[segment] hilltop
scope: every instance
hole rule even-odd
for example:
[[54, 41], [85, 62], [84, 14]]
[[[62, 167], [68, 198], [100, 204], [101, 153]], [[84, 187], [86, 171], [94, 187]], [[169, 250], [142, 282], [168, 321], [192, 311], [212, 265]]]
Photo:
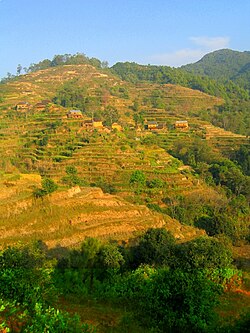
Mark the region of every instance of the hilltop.
[[238, 78], [249, 72], [250, 58], [250, 51], [241, 52], [228, 49], [224, 49], [212, 52], [204, 56], [202, 59], [195, 63], [186, 65], [180, 68], [190, 72], [199, 75], [206, 75], [214, 79], [218, 79], [231, 80], [239, 82]]

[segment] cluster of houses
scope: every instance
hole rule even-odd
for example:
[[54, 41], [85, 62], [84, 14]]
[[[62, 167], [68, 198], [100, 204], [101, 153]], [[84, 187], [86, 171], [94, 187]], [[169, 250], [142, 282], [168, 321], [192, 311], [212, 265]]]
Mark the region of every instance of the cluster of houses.
[[[31, 109], [39, 111], [44, 111], [52, 101], [47, 100], [43, 100], [33, 106], [27, 102], [21, 102], [17, 103], [15, 108], [17, 111], [24, 112], [28, 111]], [[82, 128], [86, 130], [93, 130], [95, 129], [100, 130], [105, 129], [102, 120], [97, 118], [93, 118], [88, 120], [84, 120], [82, 123]], [[156, 121], [149, 121], [145, 120], [144, 129], [150, 131], [155, 131], [164, 130], [166, 126], [165, 123], [160, 123]], [[76, 119], [82, 119], [83, 117], [81, 110], [75, 110], [73, 109], [68, 111], [67, 118]], [[187, 120], [176, 120], [173, 126], [177, 129], [188, 129], [189, 125]], [[118, 131], [122, 131], [122, 127], [119, 123], [114, 123], [111, 125], [112, 129], [116, 129]]]
[[[103, 121], [101, 119], [94, 117], [94, 118], [82, 121], [82, 128], [85, 130], [104, 130], [107, 128], [103, 125]], [[81, 111], [79, 110], [69, 110], [69, 111], [67, 114], [67, 118], [75, 119], [79, 119], [83, 118], [83, 115]], [[122, 131], [122, 126], [116, 122], [112, 124], [111, 127], [113, 130]]]
[[[164, 128], [166, 127], [165, 123], [159, 123], [156, 121], [146, 121], [144, 125], [144, 129], [147, 130], [154, 131], [166, 129]], [[179, 121], [175, 121], [174, 125], [175, 129], [188, 129], [189, 125], [187, 120], [177, 120]]]
[[15, 109], [16, 111], [23, 112], [30, 111], [32, 109], [38, 111], [44, 111], [48, 106], [51, 102], [52, 101], [46, 100], [42, 100], [41, 102], [34, 104], [36, 105], [31, 105], [31, 104], [25, 101], [22, 101], [16, 104]]

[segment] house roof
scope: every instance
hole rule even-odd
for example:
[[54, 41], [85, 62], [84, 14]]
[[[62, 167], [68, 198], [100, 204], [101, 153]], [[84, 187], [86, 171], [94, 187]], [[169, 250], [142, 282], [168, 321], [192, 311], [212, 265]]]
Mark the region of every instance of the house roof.
[[188, 121], [186, 120], [178, 120], [180, 121], [175, 121], [175, 124], [181, 124], [188, 123]]
[[157, 125], [159, 123], [156, 121], [148, 121], [147, 124], [150, 125]]
[[83, 113], [79, 110], [70, 110], [69, 113], [80, 114], [81, 114]]
[[35, 107], [46, 107], [46, 104], [41, 102], [40, 102], [36, 104], [35, 103]]
[[24, 101], [20, 101], [22, 102], [18, 102], [17, 105], [29, 105], [29, 103]]

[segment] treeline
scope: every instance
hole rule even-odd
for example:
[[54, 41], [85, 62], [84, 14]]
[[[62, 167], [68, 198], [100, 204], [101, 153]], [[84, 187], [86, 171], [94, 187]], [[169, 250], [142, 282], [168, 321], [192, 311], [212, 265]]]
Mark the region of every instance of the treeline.
[[183, 244], [176, 243], [175, 238], [166, 229], [149, 229], [131, 245], [121, 246], [115, 243], [104, 243], [94, 238], [86, 238], [79, 248], [70, 250], [65, 248], [48, 249], [45, 244], [39, 241], [29, 246], [22, 246], [10, 247], [0, 252], [0, 293], [1, 305], [0, 309], [1, 327], [4, 331], [19, 332], [58, 332], [95, 332], [92, 326], [81, 323], [79, 318], [53, 308], [58, 298], [60, 303], [60, 296], [81, 299], [84, 303], [93, 298], [97, 302], [110, 302], [126, 309], [133, 314], [132, 319], [125, 318], [120, 327], [120, 331], [135, 331], [134, 322], [139, 323], [144, 332], [244, 332], [249, 322], [249, 314], [242, 319], [235, 320], [230, 326], [226, 323], [221, 324], [216, 314], [215, 307], [220, 305], [220, 296], [226, 291], [242, 284], [242, 273], [233, 265], [232, 252], [229, 244], [224, 238], [201, 237]]
[[217, 83], [219, 82], [204, 75], [201, 76], [188, 72], [180, 68], [174, 68], [167, 66], [141, 65], [134, 63], [125, 62], [125, 63], [118, 62], [114, 66], [110, 67], [112, 71], [123, 79], [133, 83], [137, 83], [141, 81], [147, 81], [162, 84], [175, 84], [204, 92], [214, 96], [221, 97], [225, 99], [234, 97], [241, 99], [249, 99], [249, 93], [235, 83], [231, 81], [227, 83], [223, 82]]
[[88, 64], [93, 66], [97, 68], [107, 68], [109, 64], [105, 61], [101, 62], [99, 59], [95, 58], [91, 58], [87, 57], [84, 53], [77, 53], [73, 55], [69, 54], [59, 55], [55, 55], [52, 60], [46, 59], [36, 64], [32, 64], [26, 69], [26, 73], [33, 72], [40, 70], [45, 69], [52, 67], [54, 67], [66, 65], [73, 65]]
[[16, 75], [7, 72], [7, 76], [1, 80], [1, 83], [5, 83], [12, 79], [14, 79], [18, 76], [24, 72], [25, 74], [30, 73], [54, 67], [66, 65], [73, 65], [88, 64], [93, 66], [97, 68], [108, 68], [108, 62], [106, 61], [101, 61], [98, 59], [93, 57], [91, 58], [87, 57], [84, 53], [78, 53], [71, 55], [72, 54], [55, 55], [52, 60], [49, 59], [45, 59], [37, 63], [33, 63], [28, 67], [22, 67], [21, 63], [17, 65]]

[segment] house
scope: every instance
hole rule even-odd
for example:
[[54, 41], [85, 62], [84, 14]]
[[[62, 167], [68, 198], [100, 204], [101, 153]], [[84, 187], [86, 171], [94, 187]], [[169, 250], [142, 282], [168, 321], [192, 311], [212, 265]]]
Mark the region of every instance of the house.
[[36, 104], [35, 103], [34, 108], [38, 111], [44, 111], [47, 105], [48, 104], [45, 104], [41, 102], [40, 102]]
[[187, 120], [178, 120], [180, 121], [176, 121], [175, 124], [175, 128], [177, 128], [184, 129], [189, 127], [188, 122]]
[[73, 118], [76, 119], [83, 118], [82, 112], [79, 110], [71, 110], [67, 113], [67, 117], [69, 118]]
[[157, 129], [158, 125], [158, 122], [156, 121], [147, 121], [145, 125], [145, 129], [148, 130], [153, 130]]
[[20, 102], [16, 104], [15, 108], [17, 111], [26, 112], [24, 111], [29, 111], [29, 110], [31, 106], [28, 102]]
[[82, 126], [83, 128], [87, 130], [89, 129], [93, 130], [91, 129], [101, 129], [103, 128], [103, 124], [101, 120], [97, 118], [92, 118], [94, 119], [85, 120], [83, 121]]
[[85, 120], [84, 122], [83, 120], [82, 127], [87, 130], [89, 129], [93, 129], [93, 124], [92, 120]]
[[111, 126], [113, 130], [122, 131], [122, 126], [121, 125], [117, 123], [113, 123]]
[[93, 128], [103, 128], [103, 124], [101, 120], [97, 118], [93, 118], [92, 122], [93, 124]]

